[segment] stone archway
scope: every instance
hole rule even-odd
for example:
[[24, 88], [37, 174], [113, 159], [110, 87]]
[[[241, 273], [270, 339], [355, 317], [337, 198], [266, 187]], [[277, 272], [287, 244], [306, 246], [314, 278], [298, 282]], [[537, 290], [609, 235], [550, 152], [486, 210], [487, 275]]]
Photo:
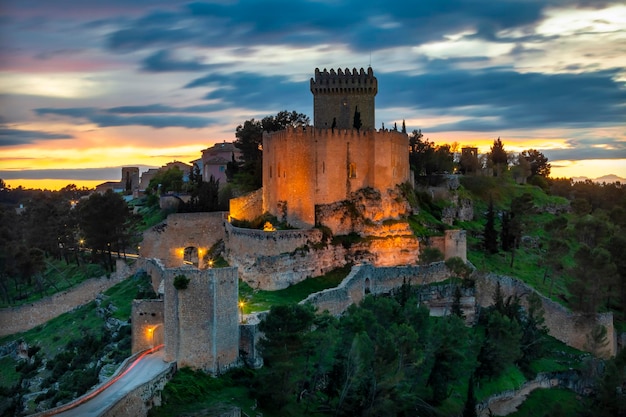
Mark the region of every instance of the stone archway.
[[183, 263], [186, 264], [196, 266], [194, 267], [199, 267], [199, 252], [197, 247], [193, 246], [189, 246], [184, 249]]
[[371, 293], [371, 283], [370, 278], [366, 278], [364, 281], [364, 294], [366, 295]]

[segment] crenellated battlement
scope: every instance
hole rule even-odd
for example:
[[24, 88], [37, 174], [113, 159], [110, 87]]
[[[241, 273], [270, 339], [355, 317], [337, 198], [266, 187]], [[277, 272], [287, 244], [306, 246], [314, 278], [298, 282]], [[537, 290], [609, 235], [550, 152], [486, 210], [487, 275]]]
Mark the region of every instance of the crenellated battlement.
[[314, 95], [321, 94], [358, 94], [377, 95], [377, 80], [373, 72], [372, 68], [368, 68], [367, 72], [362, 68], [359, 70], [353, 68], [352, 73], [349, 68], [341, 69], [340, 67], [336, 72], [333, 68], [329, 71], [325, 69], [321, 72], [317, 67], [315, 73], [315, 77], [310, 79], [310, 85], [311, 91]]
[[358, 129], [319, 128], [311, 126], [287, 126], [284, 130], [273, 132], [264, 132], [264, 136], [273, 138], [271, 140], [287, 140], [294, 137], [306, 137], [319, 140], [329, 138], [338, 137], [369, 137], [373, 136], [375, 139], [396, 138], [407, 138], [407, 135], [402, 132], [384, 129]]

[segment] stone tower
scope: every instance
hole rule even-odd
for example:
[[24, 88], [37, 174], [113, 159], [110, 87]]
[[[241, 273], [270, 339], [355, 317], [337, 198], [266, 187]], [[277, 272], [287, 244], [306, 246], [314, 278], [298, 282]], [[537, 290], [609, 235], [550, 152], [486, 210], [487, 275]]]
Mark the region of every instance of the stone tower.
[[122, 167], [122, 181], [121, 179], [122, 187], [127, 191], [133, 191], [139, 187], [139, 178], [140, 180], [139, 171], [139, 167]]
[[366, 73], [362, 67], [358, 72], [355, 67], [352, 72], [347, 68], [343, 70], [339, 68], [336, 72], [333, 68], [330, 71], [315, 69], [315, 77], [310, 79], [310, 88], [314, 98], [314, 127], [323, 129], [325, 128], [350, 129], [354, 128], [355, 115], [359, 113], [361, 122], [360, 130], [375, 129], [375, 96], [377, 92], [377, 80], [373, 72], [372, 68], [368, 68]]

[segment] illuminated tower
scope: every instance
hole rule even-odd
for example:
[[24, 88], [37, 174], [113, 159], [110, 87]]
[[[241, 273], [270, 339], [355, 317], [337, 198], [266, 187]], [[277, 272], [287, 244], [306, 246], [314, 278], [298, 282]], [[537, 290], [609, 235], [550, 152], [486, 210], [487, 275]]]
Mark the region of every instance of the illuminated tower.
[[310, 88], [314, 98], [314, 127], [323, 128], [351, 129], [355, 127], [355, 115], [360, 121], [360, 130], [366, 130], [375, 129], [375, 97], [377, 93], [377, 80], [373, 72], [372, 68], [368, 68], [366, 73], [362, 67], [358, 72], [355, 67], [352, 72], [347, 68], [343, 70], [339, 68], [336, 72], [333, 68], [330, 71], [315, 69], [315, 77], [310, 79]]

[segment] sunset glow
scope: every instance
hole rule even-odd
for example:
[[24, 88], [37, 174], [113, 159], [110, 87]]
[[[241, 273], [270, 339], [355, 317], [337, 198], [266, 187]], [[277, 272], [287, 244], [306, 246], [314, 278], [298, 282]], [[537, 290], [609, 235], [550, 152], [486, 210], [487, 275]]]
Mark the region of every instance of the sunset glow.
[[200, 157], [201, 151], [221, 141], [234, 141], [236, 126], [252, 118], [259, 119], [282, 110], [295, 110], [313, 116], [309, 81], [316, 68], [366, 68], [371, 65], [380, 83], [376, 102], [376, 126], [390, 128], [405, 121], [408, 132], [420, 128], [425, 137], [437, 144], [452, 143], [477, 146], [483, 153], [500, 136], [507, 151], [514, 153], [531, 148], [540, 150], [551, 160], [553, 177], [597, 177], [613, 174], [626, 179], [626, 137], [624, 111], [626, 104], [626, 72], [623, 59], [626, 54], [626, 5], [610, 1], [590, 7], [588, 2], [572, 0], [552, 6], [549, 2], [502, 2], [473, 5], [458, 3], [453, 9], [439, 2], [385, 4], [384, 8], [371, 4], [303, 2], [273, 15], [271, 22], [263, 18], [266, 5], [248, 0], [223, 4], [154, 0], [150, 2], [114, 1], [104, 7], [76, 0], [66, 0], [62, 9], [42, 0], [27, 3], [11, 0], [3, 3], [0, 56], [0, 177], [12, 187], [59, 189], [69, 184], [90, 187], [106, 181], [120, 181], [121, 166], [139, 166], [141, 172], [177, 160], [187, 163]]

